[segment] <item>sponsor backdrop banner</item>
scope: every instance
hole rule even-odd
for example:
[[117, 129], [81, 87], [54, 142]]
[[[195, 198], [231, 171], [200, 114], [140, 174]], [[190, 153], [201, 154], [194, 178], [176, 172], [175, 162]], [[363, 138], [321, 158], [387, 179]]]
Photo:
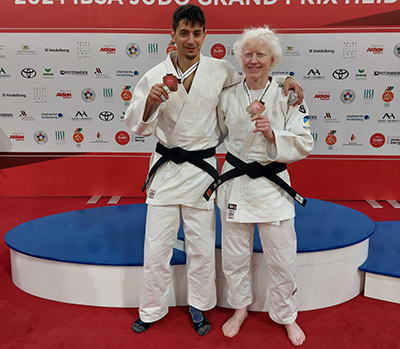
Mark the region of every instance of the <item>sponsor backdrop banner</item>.
[[[169, 51], [176, 49], [168, 34], [161, 34], [35, 33], [0, 33], [0, 151], [15, 152], [151, 152], [154, 148], [155, 138], [134, 136], [125, 126], [124, 113], [130, 102], [135, 85], [146, 71], [164, 59]], [[311, 33], [296, 34], [280, 34], [284, 56], [282, 62], [271, 74], [291, 75], [304, 87], [307, 101], [310, 111], [309, 120], [316, 144], [313, 154], [382, 155], [398, 155], [400, 151], [400, 97], [399, 93], [400, 69], [400, 38], [398, 33]], [[238, 34], [209, 34], [202, 49], [203, 54], [231, 61], [240, 72], [240, 67], [233, 55], [232, 46]]]
[[303, 28], [328, 28], [355, 26], [369, 27], [378, 25], [387, 26], [399, 25], [399, 0], [199, 0], [195, 1], [183, 0], [2, 0], [2, 18], [0, 27], [7, 30], [26, 28], [41, 30], [50, 29], [54, 30], [73, 29], [83, 30], [90, 29], [104, 30], [115, 29], [123, 30], [130, 29], [167, 29], [171, 27], [171, 14], [177, 6], [189, 3], [200, 5], [206, 13], [208, 29], [241, 29], [249, 25], [258, 25], [268, 23], [274, 27], [298, 29]]

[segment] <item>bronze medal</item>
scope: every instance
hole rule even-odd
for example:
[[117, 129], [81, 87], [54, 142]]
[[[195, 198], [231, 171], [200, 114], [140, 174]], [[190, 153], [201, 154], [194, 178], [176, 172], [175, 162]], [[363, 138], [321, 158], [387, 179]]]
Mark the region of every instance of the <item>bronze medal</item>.
[[163, 78], [163, 82], [172, 92], [177, 91], [178, 88], [177, 83], [178, 85], [178, 80], [176, 76], [172, 74], [166, 74]]
[[257, 114], [261, 114], [265, 109], [264, 103], [261, 102], [256, 99], [246, 108], [246, 112], [248, 112], [252, 117]]

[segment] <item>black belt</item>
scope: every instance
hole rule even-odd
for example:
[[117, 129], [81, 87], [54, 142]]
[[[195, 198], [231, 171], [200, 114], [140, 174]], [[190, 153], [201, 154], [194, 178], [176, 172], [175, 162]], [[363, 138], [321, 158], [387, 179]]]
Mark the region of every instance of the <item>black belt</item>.
[[287, 165], [283, 163], [274, 162], [266, 165], [262, 165], [258, 162], [246, 163], [235, 156], [228, 152], [226, 156], [226, 161], [231, 164], [234, 168], [224, 173], [209, 186], [203, 195], [204, 198], [208, 201], [214, 191], [221, 185], [228, 180], [244, 175], [246, 175], [253, 179], [261, 177], [265, 177], [276, 184], [284, 190], [294, 199], [304, 207], [306, 204], [307, 200], [299, 194], [280, 177], [277, 174], [287, 169]]
[[182, 163], [186, 161], [198, 167], [207, 172], [211, 176], [215, 179], [217, 179], [219, 175], [217, 169], [205, 161], [203, 159], [214, 156], [216, 152], [215, 147], [206, 149], [204, 150], [188, 151], [179, 147], [169, 148], [165, 147], [159, 141], [156, 146], [156, 152], [162, 155], [162, 156], [152, 167], [149, 172], [146, 180], [141, 190], [144, 191], [149, 181], [153, 176], [161, 165], [170, 160], [177, 164]]

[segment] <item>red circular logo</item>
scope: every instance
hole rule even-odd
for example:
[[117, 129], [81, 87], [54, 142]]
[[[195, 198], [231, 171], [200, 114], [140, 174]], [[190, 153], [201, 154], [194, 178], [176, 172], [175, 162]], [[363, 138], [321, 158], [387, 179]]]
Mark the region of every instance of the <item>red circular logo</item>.
[[337, 139], [335, 135], [328, 135], [326, 138], [326, 143], [329, 145], [334, 145], [337, 141]]
[[120, 145], [125, 145], [129, 143], [130, 139], [130, 137], [128, 133], [124, 131], [119, 131], [115, 136], [115, 141]]
[[83, 134], [79, 132], [77, 132], [73, 134], [73, 139], [76, 143], [80, 143], [83, 142], [84, 138]]
[[254, 108], [258, 111], [262, 110], [262, 104], [260, 103], [256, 103], [254, 106]]
[[383, 101], [389, 103], [394, 99], [394, 95], [393, 92], [389, 91], [385, 91], [382, 96]]
[[127, 90], [123, 90], [121, 93], [121, 98], [125, 101], [130, 101], [132, 97], [132, 93], [131, 92]]
[[376, 133], [371, 136], [370, 141], [371, 146], [378, 148], [383, 146], [385, 142], [385, 137], [383, 134], [379, 133]]
[[213, 45], [211, 49], [211, 53], [212, 57], [216, 58], [217, 59], [221, 59], [225, 56], [226, 52], [226, 47], [225, 49], [224, 45], [218, 43], [214, 45]]
[[165, 80], [166, 81], [164, 81], [167, 86], [173, 86], [175, 83], [175, 78], [171, 76], [167, 76]]

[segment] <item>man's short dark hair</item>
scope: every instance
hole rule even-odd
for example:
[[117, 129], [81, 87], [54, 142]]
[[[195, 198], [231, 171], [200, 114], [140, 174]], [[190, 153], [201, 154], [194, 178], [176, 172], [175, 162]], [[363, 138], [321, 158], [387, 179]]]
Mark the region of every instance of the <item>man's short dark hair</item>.
[[190, 23], [193, 27], [197, 24], [203, 27], [203, 32], [205, 29], [205, 17], [204, 13], [200, 7], [195, 5], [189, 4], [181, 6], [176, 9], [173, 14], [173, 23], [172, 27], [173, 31], [176, 31], [180, 21], [183, 20], [185, 21], [185, 24]]

